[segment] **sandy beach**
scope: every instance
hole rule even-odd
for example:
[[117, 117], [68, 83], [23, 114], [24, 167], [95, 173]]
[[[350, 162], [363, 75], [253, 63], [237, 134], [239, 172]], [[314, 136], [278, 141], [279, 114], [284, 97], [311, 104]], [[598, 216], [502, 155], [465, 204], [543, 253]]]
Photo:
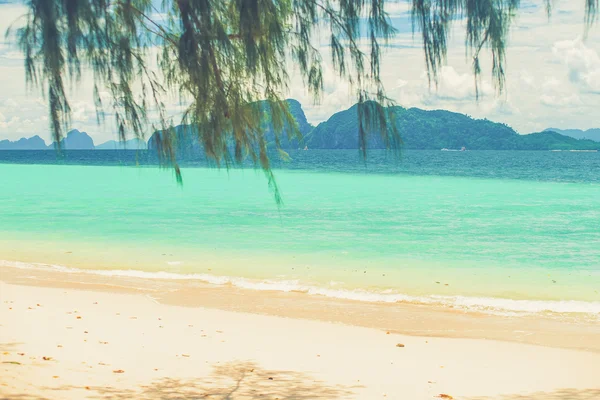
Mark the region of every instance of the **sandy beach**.
[[[335, 317], [336, 305], [320, 316], [315, 306], [311, 321], [293, 310], [286, 314], [284, 302], [274, 294], [252, 291], [227, 297], [230, 304], [214, 302], [215, 292], [225, 296], [230, 288], [197, 288], [193, 299], [188, 289], [155, 282], [111, 280], [111, 285], [97, 278], [19, 270], [4, 267], [0, 271], [0, 398], [7, 399], [264, 399], [479, 399], [515, 400], [519, 399], [588, 400], [600, 398], [600, 353], [596, 325], [557, 323], [571, 338], [563, 338], [564, 346], [518, 343], [519, 333], [506, 337], [510, 324], [503, 325], [492, 317], [471, 316], [466, 319], [455, 313], [454, 323], [481, 321], [478, 332], [453, 328], [444, 333], [430, 323], [433, 334], [419, 335], [413, 331], [387, 330], [375, 323], [372, 328], [357, 325], [359, 305], [345, 303], [353, 320]], [[529, 336], [561, 344], [552, 332], [541, 333], [548, 322], [540, 322]], [[407, 326], [413, 326], [420, 313], [405, 311]], [[494, 325], [506, 340], [490, 340], [476, 337], [494, 336]], [[270, 301], [279, 307], [279, 313], [268, 307], [259, 308], [259, 303]], [[577, 332], [587, 347], [574, 350]], [[330, 299], [317, 299], [304, 295], [304, 305]], [[420, 310], [426, 325], [433, 316], [425, 310]], [[403, 321], [389, 321], [389, 326], [401, 326]], [[366, 308], [364, 316], [379, 310]], [[233, 302], [246, 312], [234, 311]], [[442, 314], [446, 321], [452, 321], [451, 314]], [[522, 326], [533, 322], [520, 320]]]
[[526, 1], [422, 0], [0, 0], [0, 209], [0, 400], [600, 400], [600, 22], [600, 0]]

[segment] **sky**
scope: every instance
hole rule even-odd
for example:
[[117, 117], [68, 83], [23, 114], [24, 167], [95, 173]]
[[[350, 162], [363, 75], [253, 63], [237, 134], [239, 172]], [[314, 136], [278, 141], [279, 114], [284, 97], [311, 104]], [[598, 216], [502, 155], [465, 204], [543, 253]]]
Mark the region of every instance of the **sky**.
[[[499, 96], [493, 90], [489, 52], [482, 55], [482, 74], [481, 97], [477, 102], [470, 61], [465, 55], [465, 26], [460, 20], [453, 26], [446, 65], [442, 67], [438, 89], [428, 84], [422, 47], [418, 34], [413, 37], [408, 1], [390, 1], [386, 8], [398, 33], [391, 41], [382, 58], [382, 77], [389, 96], [402, 106], [429, 109], [445, 109], [508, 124], [521, 134], [540, 131], [550, 127], [585, 129], [600, 128], [600, 24], [595, 24], [584, 40], [584, 0], [555, 0], [552, 16], [548, 19], [542, 0], [522, 0], [520, 12], [511, 29], [507, 50], [507, 83], [505, 93]], [[4, 31], [26, 11], [18, 0], [0, 0], [0, 114], [0, 139], [16, 139], [38, 135], [50, 143], [47, 104], [37, 89], [26, 86], [22, 56], [12, 41], [4, 38]], [[347, 84], [337, 78], [330, 65], [324, 65], [325, 87], [321, 102], [314, 104], [293, 66], [289, 93], [284, 94], [301, 102], [309, 122], [315, 125], [329, 118], [333, 114], [348, 108], [356, 101]], [[92, 136], [96, 144], [116, 138], [114, 124], [109, 120], [98, 126], [92, 95], [92, 81], [84, 75], [82, 81], [68, 90], [72, 109], [72, 127], [86, 132]], [[183, 106], [174, 99], [167, 107], [175, 121]], [[323, 34], [322, 50], [327, 61], [328, 48]]]

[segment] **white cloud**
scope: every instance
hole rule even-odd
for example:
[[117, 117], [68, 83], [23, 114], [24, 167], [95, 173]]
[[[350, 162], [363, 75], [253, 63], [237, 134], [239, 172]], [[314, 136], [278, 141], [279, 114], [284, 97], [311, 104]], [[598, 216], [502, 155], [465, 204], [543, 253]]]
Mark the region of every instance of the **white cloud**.
[[324, 62], [323, 67], [323, 73], [324, 85], [321, 97], [318, 104], [314, 104], [314, 100], [312, 95], [308, 91], [303, 83], [298, 68], [290, 67], [293, 72], [290, 92], [285, 96], [297, 99], [301, 103], [310, 123], [317, 124], [327, 119], [333, 114], [348, 108], [352, 105], [355, 101], [351, 88], [348, 82], [338, 76], [329, 62]]
[[7, 98], [9, 99], [4, 100], [3, 105], [5, 108], [11, 109], [15, 109], [20, 106], [18, 104], [18, 103], [11, 98]]
[[581, 106], [582, 102], [580, 98], [577, 94], [573, 94], [565, 97], [557, 95], [550, 95], [544, 94], [540, 96], [540, 100], [542, 104], [547, 106], [554, 107], [564, 107], [568, 106], [570, 107], [577, 106]]
[[579, 86], [584, 90], [600, 93], [600, 58], [597, 51], [588, 47], [579, 37], [573, 40], [564, 40], [555, 43], [552, 50], [555, 57], [567, 67], [569, 80], [574, 84]]
[[528, 71], [524, 69], [520, 73], [520, 82], [526, 86], [529, 87], [534, 87], [536, 81], [534, 76]]
[[[437, 91], [433, 92], [434, 96], [442, 99], [451, 100], [456, 100], [460, 101], [465, 100], [475, 100], [476, 96], [475, 79], [473, 74], [469, 73], [459, 73], [451, 66], [444, 66], [441, 70], [439, 78], [439, 84]], [[494, 95], [494, 90], [491, 84], [488, 81], [484, 80], [479, 84], [479, 96], [484, 97]]]
[[558, 79], [556, 77], [550, 76], [551, 77], [547, 77], [541, 87], [544, 91], [549, 92], [560, 92], [561, 88], [563, 87], [563, 83]]
[[398, 89], [399, 89], [406, 86], [408, 83], [408, 81], [402, 79], [398, 79], [396, 82], [396, 84], [395, 88]]
[[0, 128], [4, 129], [11, 128], [19, 128], [21, 124], [21, 121], [20, 117], [14, 116], [7, 120], [7, 119], [3, 117], [5, 119], [0, 119]]
[[0, 58], [2, 58], [10, 60], [24, 60], [24, 56], [20, 52], [16, 51], [6, 51], [1, 53], [0, 54]]
[[393, 1], [389, 1], [385, 4], [384, 8], [386, 12], [390, 15], [390, 17], [406, 14], [410, 12], [410, 4], [406, 1], [402, 1], [397, 0]]
[[[492, 101], [484, 102], [481, 106], [483, 112], [487, 115], [493, 115], [505, 117], [510, 116], [520, 116], [521, 112], [520, 108], [509, 98], [496, 98]], [[498, 121], [502, 120], [498, 117]]]

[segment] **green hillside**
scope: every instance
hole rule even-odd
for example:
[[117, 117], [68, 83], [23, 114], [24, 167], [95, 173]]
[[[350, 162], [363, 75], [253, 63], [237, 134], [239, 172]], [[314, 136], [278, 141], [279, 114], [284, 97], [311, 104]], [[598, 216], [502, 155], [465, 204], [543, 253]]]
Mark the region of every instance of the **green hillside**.
[[[474, 119], [466, 115], [443, 110], [428, 111], [416, 108], [405, 108], [397, 106], [392, 108], [395, 121], [403, 142], [403, 149], [439, 150], [443, 148], [452, 149], [487, 150], [600, 150], [600, 143], [590, 140], [574, 138], [550, 131], [521, 135], [505, 124], [495, 122], [485, 119]], [[282, 149], [297, 149], [306, 146], [310, 149], [358, 149], [358, 130], [357, 105], [337, 113], [315, 127], [309, 124], [300, 103], [294, 99], [286, 101], [304, 139], [300, 140], [293, 138], [288, 140], [286, 133], [290, 130], [285, 128], [281, 143]], [[178, 146], [178, 155], [185, 156], [200, 149], [197, 134], [190, 126], [179, 125], [175, 128]], [[275, 147], [275, 137], [268, 110], [265, 106], [263, 126], [265, 137], [270, 147]], [[368, 149], [385, 149], [384, 141], [377, 134], [371, 134], [367, 140]], [[149, 139], [148, 149], [156, 149], [156, 140], [162, 133], [158, 131]]]
[[[474, 119], [466, 115], [442, 110], [428, 111], [416, 108], [393, 107], [393, 112], [405, 149], [427, 149], [438, 150], [443, 148], [458, 149], [465, 147], [470, 150], [572, 150], [600, 149], [600, 143], [589, 140], [580, 140], [548, 131], [526, 135], [520, 135], [507, 125], [490, 121]], [[318, 125], [309, 135], [306, 140], [308, 147], [315, 149], [358, 149], [358, 130], [357, 107], [353, 106], [349, 109], [335, 114], [328, 120]], [[367, 143], [370, 149], [385, 149], [383, 139], [372, 134]]]

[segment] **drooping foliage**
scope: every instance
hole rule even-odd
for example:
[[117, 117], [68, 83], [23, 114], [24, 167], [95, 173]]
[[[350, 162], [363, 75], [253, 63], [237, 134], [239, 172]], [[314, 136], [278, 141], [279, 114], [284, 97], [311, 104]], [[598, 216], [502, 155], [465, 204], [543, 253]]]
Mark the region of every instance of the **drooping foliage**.
[[[298, 129], [284, 129], [295, 124], [284, 99], [290, 80], [289, 65], [297, 66], [308, 91], [318, 102], [323, 86], [323, 57], [317, 42], [327, 32], [331, 61], [336, 72], [349, 83], [358, 101], [358, 144], [366, 155], [368, 133], [378, 133], [387, 147], [397, 149], [401, 143], [399, 133], [385, 107], [392, 103], [386, 95], [380, 76], [381, 49], [394, 34], [382, 0], [161, 0], [90, 0], [26, 0], [28, 11], [22, 28], [15, 35], [24, 54], [27, 81], [40, 88], [48, 101], [51, 131], [58, 145], [69, 124], [70, 107], [66, 88], [77, 83], [83, 71], [90, 71], [94, 78], [94, 99], [99, 120], [108, 112], [113, 115], [120, 138], [143, 137], [149, 126], [163, 132], [158, 148], [163, 163], [174, 167], [179, 180], [180, 174], [176, 160], [177, 136], [172, 127], [176, 122], [191, 126], [207, 156], [219, 164], [229, 165], [249, 158], [264, 170], [278, 199], [278, 194], [271, 170], [261, 118], [266, 102], [278, 146], [282, 132], [291, 138], [299, 135]], [[498, 91], [503, 90], [506, 40], [510, 23], [519, 7], [519, 0], [412, 0], [413, 27], [421, 32], [429, 79], [434, 82], [446, 55], [449, 29], [453, 20], [466, 17], [467, 48], [472, 56], [475, 76], [482, 74], [479, 59], [482, 48], [490, 48], [492, 57], [492, 72]], [[182, 121], [170, 121], [165, 102], [169, 95], [178, 96], [185, 109]], [[594, 22], [598, 8], [598, 0], [585, 0], [587, 27]], [[546, 0], [550, 12], [551, 0]]]

